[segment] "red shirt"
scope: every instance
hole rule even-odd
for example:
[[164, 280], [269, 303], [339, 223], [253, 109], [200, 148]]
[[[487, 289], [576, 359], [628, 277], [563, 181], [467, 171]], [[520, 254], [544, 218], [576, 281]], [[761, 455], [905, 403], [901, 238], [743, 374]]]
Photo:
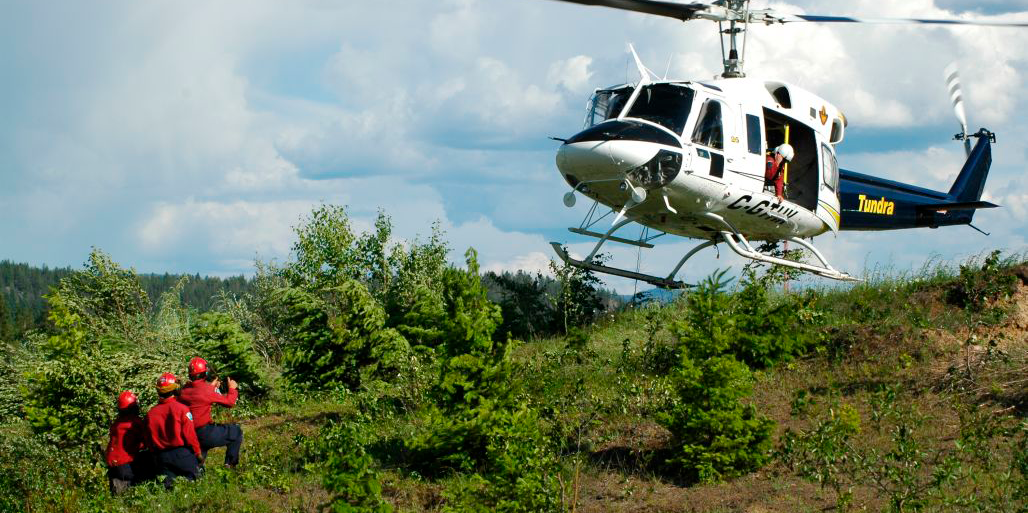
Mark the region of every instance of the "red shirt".
[[157, 450], [162, 450], [186, 446], [190, 447], [198, 457], [202, 454], [189, 408], [173, 397], [160, 399], [157, 405], [150, 409], [147, 415], [146, 420], [152, 445]]
[[211, 423], [211, 410], [212, 404], [216, 403], [230, 408], [234, 406], [238, 397], [238, 389], [230, 388], [227, 395], [223, 395], [210, 383], [202, 379], [191, 381], [183, 387], [180, 397], [180, 401], [188, 406], [193, 416], [194, 424], [198, 428]]
[[119, 416], [112, 424], [109, 431], [110, 439], [105, 454], [105, 459], [109, 467], [113, 467], [131, 463], [139, 452], [145, 447], [147, 440], [147, 428], [142, 418], [136, 415], [124, 416]]

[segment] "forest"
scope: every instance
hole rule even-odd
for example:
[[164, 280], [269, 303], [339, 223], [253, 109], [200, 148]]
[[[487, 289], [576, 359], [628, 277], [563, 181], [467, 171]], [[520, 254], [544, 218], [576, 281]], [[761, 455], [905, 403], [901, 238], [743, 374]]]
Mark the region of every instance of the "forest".
[[[81, 269], [46, 270], [7, 262], [2, 275], [9, 313], [34, 304], [46, 319], [2, 332], [5, 374], [0, 384], [0, 509], [7, 511], [525, 511], [1022, 511], [1028, 507], [1028, 382], [1028, 262], [1023, 255], [992, 252], [955, 265], [934, 261], [906, 275], [872, 274], [861, 284], [784, 292], [782, 270], [758, 265], [715, 273], [667, 303], [621, 301], [588, 272], [553, 263], [550, 275], [481, 273], [475, 250], [467, 247], [460, 267], [447, 262], [450, 249], [438, 227], [424, 240], [395, 241], [390, 218], [382, 212], [371, 232], [354, 232], [344, 207], [321, 204], [299, 222], [290, 259], [280, 264], [257, 262], [254, 277], [227, 279], [140, 275], [94, 248]], [[240, 382], [240, 404], [217, 412], [216, 421], [240, 422], [245, 433], [241, 464], [235, 470], [211, 466], [198, 482], [181, 482], [169, 493], [155, 483], [135, 487], [120, 497], [109, 495], [102, 453], [118, 392], [133, 389], [145, 409], [156, 403], [155, 380], [162, 371], [183, 375], [191, 356], [207, 358], [217, 374]]]

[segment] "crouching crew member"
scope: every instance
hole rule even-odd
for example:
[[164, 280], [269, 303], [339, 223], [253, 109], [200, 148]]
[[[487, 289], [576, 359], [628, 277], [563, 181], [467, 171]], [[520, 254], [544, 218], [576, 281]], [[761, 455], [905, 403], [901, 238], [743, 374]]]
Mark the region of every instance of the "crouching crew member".
[[140, 415], [138, 399], [132, 391], [124, 390], [117, 399], [118, 415], [110, 427], [109, 434], [109, 442], [105, 452], [105, 459], [108, 466], [108, 475], [111, 493], [117, 495], [124, 492], [130, 486], [151, 478], [153, 474], [151, 454], [144, 451], [147, 444], [147, 427]]
[[146, 419], [152, 447], [157, 451], [157, 462], [160, 475], [164, 476], [165, 487], [171, 490], [175, 476], [185, 477], [190, 480], [198, 478], [199, 464], [204, 461], [189, 408], [176, 399], [180, 388], [175, 375], [165, 372], [157, 381], [156, 386], [159, 398], [157, 405], [150, 409]]
[[227, 378], [228, 392], [225, 396], [218, 389], [221, 380], [215, 379], [208, 381], [210, 377], [207, 361], [199, 357], [193, 357], [188, 366], [190, 382], [182, 389], [180, 399], [191, 411], [196, 429], [196, 434], [205, 458], [209, 448], [226, 446], [225, 463], [227, 467], [234, 468], [238, 463], [243, 434], [239, 424], [215, 424], [211, 422], [211, 414], [212, 404], [218, 404], [230, 408], [234, 406], [238, 397], [237, 383], [230, 377]]

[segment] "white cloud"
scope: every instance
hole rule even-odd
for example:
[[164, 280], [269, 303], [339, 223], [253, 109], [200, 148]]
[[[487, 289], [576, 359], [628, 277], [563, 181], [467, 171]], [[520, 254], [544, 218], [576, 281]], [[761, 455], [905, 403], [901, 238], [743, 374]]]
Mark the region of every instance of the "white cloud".
[[595, 87], [592, 82], [593, 73], [589, 69], [593, 61], [591, 57], [580, 55], [567, 59], [558, 61], [551, 64], [547, 78], [548, 83], [559, 85], [574, 93], [587, 94], [591, 92]]
[[[401, 239], [428, 233], [432, 220], [440, 220], [450, 235], [456, 262], [467, 246], [478, 248], [488, 269], [538, 269], [549, 259], [548, 234], [579, 220], [558, 201], [565, 187], [553, 167], [553, 146], [545, 135], [570, 135], [579, 125], [590, 89], [637, 79], [624, 47], [631, 40], [649, 66], [660, 75], [672, 53], [671, 75], [691, 79], [713, 76], [720, 68], [714, 24], [680, 22], [543, 0], [482, 0], [342, 2], [303, 0], [288, 6], [268, 0], [230, 1], [211, 4], [95, 2], [88, 6], [14, 5], [0, 21], [0, 41], [8, 68], [0, 93], [9, 100], [0, 130], [0, 230], [5, 258], [61, 265], [79, 263], [91, 245], [99, 245], [145, 271], [201, 270], [220, 273], [247, 269], [253, 255], [284, 256], [298, 216], [320, 201], [348, 204], [356, 226], [369, 226], [379, 206], [392, 215]], [[750, 75], [782, 78], [813, 90], [844, 110], [851, 120], [844, 167], [945, 190], [959, 167], [960, 147], [915, 147], [882, 151], [875, 142], [860, 144], [860, 129], [905, 130], [912, 134], [953, 122], [940, 71], [952, 58], [961, 63], [971, 124], [988, 126], [1000, 134], [987, 193], [1005, 206], [975, 218], [996, 234], [979, 245], [1023, 244], [1028, 185], [1022, 179], [1028, 124], [1015, 114], [1028, 107], [1024, 93], [1028, 35], [1018, 30], [796, 25], [754, 28], [747, 45]], [[862, 267], [866, 254], [902, 253], [911, 262], [926, 251], [965, 252], [941, 231], [917, 232], [918, 248], [908, 250], [903, 234], [847, 234], [824, 242], [833, 259]], [[864, 0], [847, 3], [819, 0], [773, 4], [784, 11], [866, 16], [949, 16], [929, 0], [893, 3]], [[643, 256], [639, 267], [651, 273], [666, 272], [694, 242], [667, 240]], [[690, 280], [735, 259], [699, 256], [684, 275]], [[624, 267], [635, 267], [635, 248], [611, 248]], [[575, 252], [588, 252], [592, 243], [568, 237]], [[1018, 6], [992, 2], [990, 12]], [[614, 280], [622, 291], [633, 284]]]

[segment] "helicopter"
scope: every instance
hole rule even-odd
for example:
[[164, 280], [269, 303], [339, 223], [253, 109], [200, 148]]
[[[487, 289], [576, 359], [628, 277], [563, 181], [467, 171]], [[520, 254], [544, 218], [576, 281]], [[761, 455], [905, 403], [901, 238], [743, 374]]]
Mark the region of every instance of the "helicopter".
[[[659, 77], [643, 64], [632, 45], [628, 45], [640, 78], [637, 82], [596, 89], [589, 100], [583, 129], [569, 138], [550, 137], [560, 142], [555, 165], [571, 190], [563, 196], [564, 205], [574, 207], [578, 194], [594, 201], [583, 221], [569, 232], [600, 239], [585, 258], [574, 259], [560, 242], [550, 242], [558, 256], [570, 266], [641, 281], [663, 288], [678, 289], [692, 286], [675, 278], [688, 260], [702, 250], [722, 243], [742, 258], [793, 268], [840, 281], [860, 280], [832, 266], [811, 240], [820, 234], [854, 230], [873, 231], [965, 225], [986, 233], [971, 224], [976, 210], [999, 206], [981, 199], [991, 164], [991, 146], [997, 138], [986, 128], [970, 133], [956, 66], [946, 69], [947, 88], [962, 131], [953, 137], [963, 143], [966, 159], [952, 187], [944, 192], [839, 168], [835, 147], [844, 140], [848, 122], [841, 109], [816, 94], [789, 82], [747, 77], [744, 71], [747, 26], [803, 22], [824, 23], [894, 23], [1028, 27], [1026, 22], [923, 19], [873, 18], [786, 14], [770, 9], [750, 9], [750, 0], [721, 0], [711, 3], [681, 3], [653, 0], [558, 0], [569, 3], [612, 8], [687, 21], [702, 20], [717, 22], [724, 72], [710, 80], [675, 80]], [[608, 265], [595, 258], [605, 242], [611, 241], [649, 249], [654, 239], [670, 234], [703, 241], [686, 253], [666, 276], [652, 275]], [[780, 257], [756, 242], [793, 243], [814, 256], [810, 263]], [[788, 155], [780, 166], [784, 190], [779, 195], [766, 172], [775, 152]], [[620, 237], [614, 233], [632, 222], [645, 227], [637, 238]], [[613, 215], [610, 227], [603, 232], [596, 226]]]

